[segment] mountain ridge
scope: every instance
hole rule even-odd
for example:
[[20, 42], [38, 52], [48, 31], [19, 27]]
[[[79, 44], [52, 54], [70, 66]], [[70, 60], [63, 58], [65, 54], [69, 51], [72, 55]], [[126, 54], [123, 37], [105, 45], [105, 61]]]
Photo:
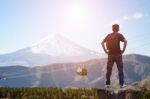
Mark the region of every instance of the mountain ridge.
[[[65, 88], [72, 87], [81, 87], [100, 88], [104, 86], [105, 77], [106, 69], [106, 62], [107, 62], [106, 58], [104, 59], [98, 59], [90, 60], [82, 62], [74, 63], [58, 63], [41, 66], [33, 67], [16, 66], [16, 67], [12, 66], [6, 67], [0, 67], [0, 72], [6, 73], [8, 75], [8, 79], [6, 80], [1, 80], [0, 83], [1, 86], [9, 86], [16, 87], [14, 86], [21, 87], [51, 87], [49, 86], [56, 87], [61, 87]], [[137, 81], [140, 81], [150, 76], [150, 66], [149, 62], [145, 63], [142, 61], [132, 61], [130, 58], [131, 55], [126, 55], [128, 56], [123, 56], [124, 62], [124, 67], [125, 79], [126, 83], [130, 84]], [[88, 75], [84, 77], [77, 75], [76, 73], [77, 67], [84, 65], [85, 65], [88, 71]], [[113, 87], [114, 86], [118, 85], [118, 72], [116, 66], [117, 65], [114, 65], [112, 75], [112, 79], [111, 79]], [[149, 61], [150, 57], [140, 56], [142, 58], [148, 58]], [[140, 57], [135, 55], [134, 57]], [[17, 69], [17, 67], [20, 68], [21, 69]]]

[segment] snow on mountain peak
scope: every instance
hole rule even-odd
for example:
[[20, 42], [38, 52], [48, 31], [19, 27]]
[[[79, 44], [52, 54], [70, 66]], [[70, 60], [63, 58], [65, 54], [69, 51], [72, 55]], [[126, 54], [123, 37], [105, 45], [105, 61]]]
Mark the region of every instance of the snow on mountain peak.
[[87, 53], [86, 54], [86, 49], [76, 44], [70, 40], [59, 34], [53, 34], [51, 35], [50, 35], [36, 43], [31, 46], [30, 48], [33, 54], [34, 53], [38, 53], [47, 54], [53, 56], [57, 56], [61, 57], [66, 56], [73, 56], [86, 55]]
[[66, 38], [65, 37], [58, 34], [52, 34], [34, 44], [33, 45], [23, 49], [21, 49], [15, 52], [9, 54], [3, 55], [0, 56], [1, 60], [0, 61], [0, 65], [4, 65], [8, 66], [12, 64], [13, 65], [18, 65], [35, 66], [40, 66], [49, 64], [54, 63], [74, 62], [79, 62], [91, 59], [101, 58], [103, 57], [101, 54], [91, 50], [83, 47], [77, 44]]
[[58, 35], [59, 34], [54, 34], [54, 33], [50, 35], [49, 35], [46, 37], [35, 43], [30, 47], [37, 46], [38, 44], [45, 43], [49, 43], [51, 41], [55, 41], [55, 40]]

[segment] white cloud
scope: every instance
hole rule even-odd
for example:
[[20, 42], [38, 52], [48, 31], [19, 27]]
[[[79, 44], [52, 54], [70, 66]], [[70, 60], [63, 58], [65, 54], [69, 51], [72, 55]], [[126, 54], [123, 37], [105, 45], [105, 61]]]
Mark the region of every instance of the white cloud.
[[124, 19], [126, 21], [139, 20], [145, 17], [146, 17], [150, 16], [148, 14], [144, 14], [141, 12], [136, 12], [130, 15], [126, 15], [119, 19], [117, 19], [111, 22], [111, 26], [113, 24], [119, 24], [121, 26], [119, 27], [123, 27], [122, 21], [123, 23]]
[[123, 16], [123, 20], [130, 20], [132, 18], [128, 16]]
[[138, 20], [146, 16], [146, 15], [140, 12], [136, 12], [131, 15], [127, 15], [123, 16], [123, 20]]
[[140, 19], [144, 17], [145, 15], [143, 13], [137, 12], [135, 13], [134, 13], [132, 17], [135, 19]]

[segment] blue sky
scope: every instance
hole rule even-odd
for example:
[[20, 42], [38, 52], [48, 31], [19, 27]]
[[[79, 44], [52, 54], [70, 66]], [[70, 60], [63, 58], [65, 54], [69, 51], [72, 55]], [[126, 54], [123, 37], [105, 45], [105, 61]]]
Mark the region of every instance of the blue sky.
[[88, 48], [99, 52], [103, 52], [102, 47], [101, 49], [100, 43], [107, 34], [111, 32], [111, 25], [114, 23], [119, 23], [121, 26], [121, 33], [125, 36], [128, 41], [128, 45], [127, 47], [126, 54], [131, 53], [137, 53], [146, 55], [150, 55], [150, 39], [149, 41], [150, 33], [150, 1], [148, 0], [1, 0], [0, 3], [0, 54], [8, 53], [30, 46], [34, 43], [53, 33], [58, 33], [65, 36], [75, 42], [83, 46]]

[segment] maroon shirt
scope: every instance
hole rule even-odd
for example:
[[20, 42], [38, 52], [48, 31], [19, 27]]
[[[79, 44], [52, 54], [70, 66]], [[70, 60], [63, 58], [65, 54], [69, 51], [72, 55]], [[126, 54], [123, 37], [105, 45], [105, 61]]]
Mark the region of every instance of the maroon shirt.
[[[104, 42], [106, 42], [107, 49], [110, 51], [107, 53], [112, 54], [120, 54], [121, 53], [120, 46], [120, 41], [122, 41], [123, 42], [125, 38], [124, 37], [121, 33], [111, 33], [109, 34], [105, 37]], [[109, 46], [114, 46], [112, 47]], [[115, 41], [115, 45], [114, 43]], [[110, 48], [109, 49], [109, 47], [110, 47]]]

